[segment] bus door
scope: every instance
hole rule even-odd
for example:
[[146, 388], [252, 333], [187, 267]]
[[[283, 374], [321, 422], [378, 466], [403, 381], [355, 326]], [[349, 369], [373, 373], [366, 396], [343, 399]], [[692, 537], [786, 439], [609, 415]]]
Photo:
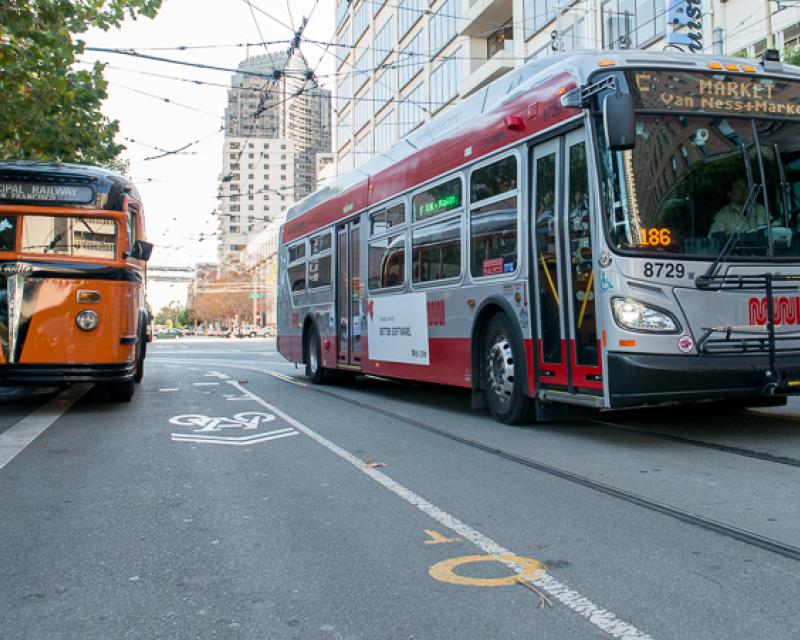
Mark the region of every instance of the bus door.
[[361, 365], [361, 318], [362, 296], [360, 278], [360, 252], [358, 219], [344, 224], [337, 228], [337, 298], [336, 309], [338, 333], [338, 364], [344, 366]]
[[531, 210], [536, 306], [536, 334], [534, 344], [538, 386], [583, 393], [602, 394], [601, 362], [595, 311], [595, 277], [592, 259], [592, 222], [588, 183], [587, 151], [584, 131], [581, 129], [533, 148], [531, 165], [532, 179]]

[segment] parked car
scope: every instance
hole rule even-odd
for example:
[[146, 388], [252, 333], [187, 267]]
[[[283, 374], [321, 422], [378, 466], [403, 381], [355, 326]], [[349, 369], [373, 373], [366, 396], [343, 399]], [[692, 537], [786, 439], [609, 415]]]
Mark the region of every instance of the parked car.
[[163, 329], [155, 333], [155, 337], [158, 339], [167, 339], [178, 338], [182, 336], [181, 330], [174, 328], [170, 328], [168, 329]]
[[262, 337], [269, 338], [277, 336], [277, 331], [275, 327], [270, 325], [271, 326], [259, 327], [258, 331], [258, 335]]

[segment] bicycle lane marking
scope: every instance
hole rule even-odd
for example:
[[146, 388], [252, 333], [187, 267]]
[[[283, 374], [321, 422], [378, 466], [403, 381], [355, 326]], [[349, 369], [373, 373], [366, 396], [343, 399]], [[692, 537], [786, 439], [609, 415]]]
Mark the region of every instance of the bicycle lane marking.
[[77, 402], [84, 395], [92, 388], [93, 384], [75, 384], [70, 387], [41, 407], [9, 428], [0, 435], [0, 469], [3, 468]]
[[[236, 388], [242, 393], [359, 470], [396, 495], [475, 545], [487, 554], [497, 556], [498, 560], [518, 574], [523, 574], [527, 568], [508, 560], [498, 557], [518, 555], [428, 501], [375, 468], [365, 467], [365, 462], [248, 390], [235, 381], [227, 380], [228, 384]], [[584, 618], [593, 625], [611, 636], [625, 640], [652, 640], [651, 636], [617, 617], [614, 613], [603, 608], [548, 574], [526, 580]]]

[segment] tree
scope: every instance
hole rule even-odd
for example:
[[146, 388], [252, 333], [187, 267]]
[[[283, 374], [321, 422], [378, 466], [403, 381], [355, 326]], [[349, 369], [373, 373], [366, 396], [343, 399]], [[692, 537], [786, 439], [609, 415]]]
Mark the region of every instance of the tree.
[[139, 16], [154, 17], [163, 0], [1, 0], [0, 5], [0, 99], [0, 157], [23, 159], [97, 164], [121, 168], [122, 164], [116, 159], [124, 147], [114, 142], [119, 122], [110, 120], [100, 112], [102, 100], [107, 97], [102, 64], [96, 63], [91, 70], [73, 70], [76, 55], [84, 52], [84, 42], [75, 37], [93, 27], [105, 30], [119, 26], [126, 17], [135, 19]]
[[784, 47], [783, 58], [783, 62], [787, 64], [794, 65], [800, 65], [800, 46], [791, 47]]
[[168, 305], [161, 308], [156, 314], [154, 320], [155, 324], [164, 325], [168, 324], [181, 326], [179, 320], [184, 310], [183, 305], [176, 301], [172, 301]]
[[252, 290], [252, 283], [241, 274], [234, 272], [228, 272], [221, 274], [209, 274], [203, 285], [190, 297], [190, 306], [193, 317], [197, 320], [210, 324], [220, 323], [225, 326], [230, 326], [236, 321], [251, 317], [252, 311], [252, 300], [247, 296]]

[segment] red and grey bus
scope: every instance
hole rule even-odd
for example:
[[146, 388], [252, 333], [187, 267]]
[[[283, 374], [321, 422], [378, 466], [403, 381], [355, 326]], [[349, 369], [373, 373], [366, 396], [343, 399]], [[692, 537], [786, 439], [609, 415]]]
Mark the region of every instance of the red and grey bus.
[[800, 387], [800, 71], [773, 59], [762, 62], [663, 52], [617, 51], [561, 54], [529, 63], [491, 83], [380, 154], [291, 207], [280, 232], [277, 348], [290, 361], [305, 364], [307, 376], [315, 383], [338, 371], [470, 387], [475, 407], [486, 404], [498, 420], [511, 423], [568, 415], [570, 407], [609, 409], [676, 402], [729, 399], [743, 406], [781, 404]]

